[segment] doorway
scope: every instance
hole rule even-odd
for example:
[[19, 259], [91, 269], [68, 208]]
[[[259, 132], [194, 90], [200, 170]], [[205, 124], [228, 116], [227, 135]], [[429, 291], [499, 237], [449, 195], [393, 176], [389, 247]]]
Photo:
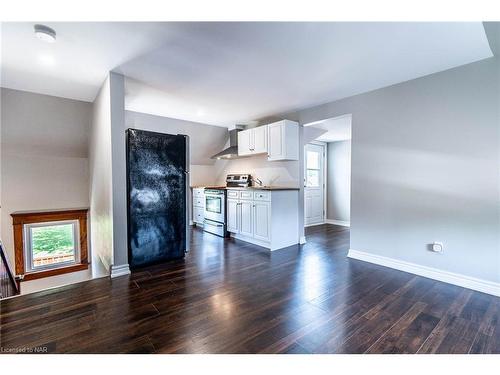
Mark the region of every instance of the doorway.
[[322, 142], [312, 142], [305, 145], [304, 153], [305, 157], [304, 168], [304, 182], [305, 212], [304, 222], [305, 226], [310, 226], [325, 223], [325, 180], [326, 144]]
[[352, 113], [304, 124], [304, 143], [303, 170], [304, 192], [304, 226], [307, 227], [322, 224], [331, 224], [349, 227], [350, 221], [351, 160], [351, 139]]

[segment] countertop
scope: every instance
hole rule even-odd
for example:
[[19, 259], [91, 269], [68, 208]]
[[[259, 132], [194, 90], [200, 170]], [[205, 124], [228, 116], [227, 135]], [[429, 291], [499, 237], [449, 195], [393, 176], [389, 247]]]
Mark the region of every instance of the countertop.
[[294, 190], [298, 191], [300, 189], [297, 187], [292, 187], [280, 186], [272, 185], [270, 186], [261, 186], [241, 187], [237, 187], [215, 186], [191, 186], [191, 188], [209, 188], [216, 189], [237, 190], [265, 190], [269, 191], [290, 190]]

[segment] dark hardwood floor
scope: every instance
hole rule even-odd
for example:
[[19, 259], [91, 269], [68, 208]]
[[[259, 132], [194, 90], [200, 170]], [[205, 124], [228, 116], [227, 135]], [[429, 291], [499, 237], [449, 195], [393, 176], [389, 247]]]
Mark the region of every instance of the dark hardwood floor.
[[349, 229], [332, 225], [323, 225], [307, 229], [308, 243], [270, 253], [265, 249], [234, 240], [225, 240], [193, 229], [192, 250], [185, 259], [135, 272], [129, 277], [99, 279], [1, 301], [1, 345], [3, 349], [45, 347], [51, 353], [327, 353], [500, 353], [500, 298], [382, 267], [346, 258], [349, 242]]

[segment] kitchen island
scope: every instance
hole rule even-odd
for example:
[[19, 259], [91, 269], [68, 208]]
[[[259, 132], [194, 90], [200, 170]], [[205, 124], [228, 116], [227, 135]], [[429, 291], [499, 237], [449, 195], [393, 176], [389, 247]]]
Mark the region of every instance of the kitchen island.
[[299, 188], [291, 187], [267, 186], [257, 186], [244, 188], [227, 188], [227, 230], [232, 237], [267, 248], [272, 251], [299, 243]]

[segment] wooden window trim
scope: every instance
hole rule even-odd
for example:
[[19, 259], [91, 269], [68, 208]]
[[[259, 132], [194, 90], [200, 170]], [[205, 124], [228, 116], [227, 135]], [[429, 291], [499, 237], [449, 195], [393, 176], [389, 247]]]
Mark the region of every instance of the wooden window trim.
[[[87, 224], [88, 208], [83, 209], [75, 209], [55, 210], [20, 212], [15, 212], [11, 214], [13, 222], [15, 262], [15, 269], [16, 275], [23, 275], [22, 281], [24, 281], [53, 276], [88, 269], [88, 255]], [[24, 225], [29, 224], [56, 221], [64, 221], [67, 220], [78, 220], [79, 224], [80, 250], [80, 262], [69, 266], [33, 272], [25, 273], [24, 244]]]

